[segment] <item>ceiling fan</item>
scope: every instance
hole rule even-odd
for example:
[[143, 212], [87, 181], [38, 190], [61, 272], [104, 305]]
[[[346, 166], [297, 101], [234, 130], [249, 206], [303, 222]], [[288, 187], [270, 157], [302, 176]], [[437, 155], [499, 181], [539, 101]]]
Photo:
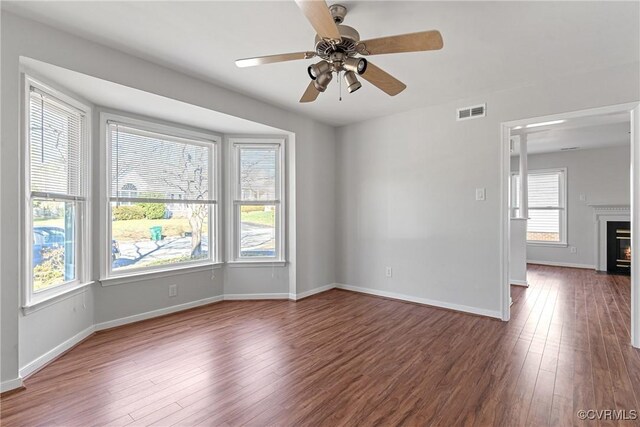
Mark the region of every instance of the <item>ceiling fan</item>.
[[440, 32], [435, 30], [385, 37], [361, 41], [359, 34], [354, 28], [342, 24], [347, 13], [347, 7], [337, 4], [328, 7], [324, 0], [295, 0], [298, 5], [317, 33], [314, 51], [300, 52], [240, 59], [235, 62], [238, 67], [246, 67], [293, 60], [309, 59], [317, 56], [322, 60], [307, 68], [311, 81], [299, 102], [314, 102], [320, 92], [324, 92], [335, 74], [343, 73], [348, 92], [352, 94], [362, 86], [357, 78], [357, 74], [392, 97], [406, 89], [406, 85], [392, 76], [360, 56], [434, 50], [439, 50], [444, 46]]

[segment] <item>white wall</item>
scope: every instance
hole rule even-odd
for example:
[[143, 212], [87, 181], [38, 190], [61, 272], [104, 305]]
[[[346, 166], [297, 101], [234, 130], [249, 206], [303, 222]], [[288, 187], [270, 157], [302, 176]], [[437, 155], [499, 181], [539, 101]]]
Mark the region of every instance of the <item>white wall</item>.
[[[91, 321], [100, 323], [193, 300], [219, 295], [223, 292], [244, 293], [302, 292], [335, 282], [335, 219], [335, 131], [332, 127], [177, 72], [15, 15], [2, 11], [1, 33], [2, 67], [2, 157], [1, 162], [2, 208], [1, 310], [2, 329], [0, 378], [4, 384], [17, 378], [19, 369], [34, 358], [84, 330]], [[18, 243], [20, 193], [19, 188], [19, 56], [24, 56], [127, 86], [290, 131], [295, 133], [296, 169], [289, 172], [296, 177], [296, 193], [288, 196], [295, 209], [289, 217], [296, 217], [295, 227], [290, 230], [290, 236], [296, 236], [295, 247], [289, 252], [290, 266], [279, 271], [277, 281], [271, 280], [271, 267], [246, 269], [244, 276], [239, 268], [230, 274], [228, 286], [222, 282], [224, 273], [212, 281], [210, 272], [197, 272], [184, 275], [107, 287], [94, 286], [84, 301], [94, 301], [95, 311], [88, 307], [78, 314], [83, 301], [78, 297], [69, 298], [24, 317], [19, 308], [19, 252]], [[168, 300], [166, 285], [178, 281], [183, 284], [177, 299]], [[283, 289], [287, 283], [293, 284], [293, 288]]]
[[[615, 147], [528, 155], [529, 170], [563, 167], [567, 168], [567, 247], [551, 247], [527, 245], [527, 261], [554, 262], [595, 268], [595, 244], [593, 210], [588, 204], [630, 204], [630, 146]], [[518, 171], [518, 157], [511, 159], [511, 171]], [[570, 252], [570, 246], [576, 247], [576, 254]], [[586, 201], [580, 201], [580, 195], [585, 195]]]
[[[338, 224], [337, 282], [378, 291], [386, 291], [499, 316], [501, 311], [500, 255], [500, 123], [508, 121], [640, 100], [637, 62], [618, 68], [558, 77], [549, 85], [533, 85], [494, 92], [481, 97], [424, 108], [338, 128]], [[455, 108], [487, 102], [487, 118], [455, 122]], [[487, 201], [474, 201], [477, 187], [486, 187]], [[385, 266], [393, 266], [393, 278], [385, 278]]]

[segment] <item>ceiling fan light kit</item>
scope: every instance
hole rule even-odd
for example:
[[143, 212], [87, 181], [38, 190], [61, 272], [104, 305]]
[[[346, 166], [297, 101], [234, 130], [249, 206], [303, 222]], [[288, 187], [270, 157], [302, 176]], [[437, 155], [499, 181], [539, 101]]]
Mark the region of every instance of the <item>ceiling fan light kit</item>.
[[308, 67], [307, 71], [311, 81], [299, 102], [314, 102], [320, 92], [324, 92], [333, 78], [333, 73], [339, 74], [343, 72], [348, 92], [352, 93], [361, 88], [361, 84], [357, 78], [357, 74], [389, 95], [394, 96], [403, 91], [407, 87], [403, 83], [359, 55], [371, 56], [372, 55], [437, 50], [443, 47], [441, 34], [434, 30], [361, 41], [359, 33], [353, 28], [342, 24], [347, 14], [347, 8], [339, 3], [328, 7], [324, 1], [310, 0], [296, 0], [297, 4], [316, 32], [314, 51], [301, 52], [242, 59], [235, 61], [238, 68], [301, 59], [309, 59], [316, 56], [322, 60]]

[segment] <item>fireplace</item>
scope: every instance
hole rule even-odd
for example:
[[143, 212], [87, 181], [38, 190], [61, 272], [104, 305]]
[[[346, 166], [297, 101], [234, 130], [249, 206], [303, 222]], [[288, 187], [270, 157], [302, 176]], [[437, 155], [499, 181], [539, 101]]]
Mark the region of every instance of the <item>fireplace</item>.
[[631, 237], [630, 222], [622, 221], [607, 221], [607, 271], [611, 273], [620, 274], [630, 274], [631, 268]]

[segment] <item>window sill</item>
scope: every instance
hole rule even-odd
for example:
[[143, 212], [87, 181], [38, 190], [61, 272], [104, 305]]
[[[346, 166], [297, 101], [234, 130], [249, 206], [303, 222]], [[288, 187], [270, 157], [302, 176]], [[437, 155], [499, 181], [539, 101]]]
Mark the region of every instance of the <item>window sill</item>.
[[526, 244], [529, 246], [552, 247], [568, 247], [568, 243], [560, 242], [528, 242]]
[[265, 260], [261, 260], [251, 261], [244, 260], [240, 261], [227, 261], [228, 266], [233, 268], [246, 267], [284, 267], [287, 265], [287, 261], [276, 260], [270, 261]]
[[99, 279], [101, 286], [105, 287], [125, 284], [153, 279], [159, 277], [165, 277], [192, 273], [201, 271], [205, 271], [214, 269], [218, 269], [222, 267], [223, 263], [206, 263], [208, 264], [203, 264], [167, 269], [161, 269], [149, 271], [138, 272], [124, 275], [120, 275]]
[[55, 293], [52, 293], [22, 306], [22, 311], [25, 316], [34, 312], [50, 306], [84, 292], [84, 288], [95, 283], [95, 281], [89, 281], [91, 282], [82, 283]]

